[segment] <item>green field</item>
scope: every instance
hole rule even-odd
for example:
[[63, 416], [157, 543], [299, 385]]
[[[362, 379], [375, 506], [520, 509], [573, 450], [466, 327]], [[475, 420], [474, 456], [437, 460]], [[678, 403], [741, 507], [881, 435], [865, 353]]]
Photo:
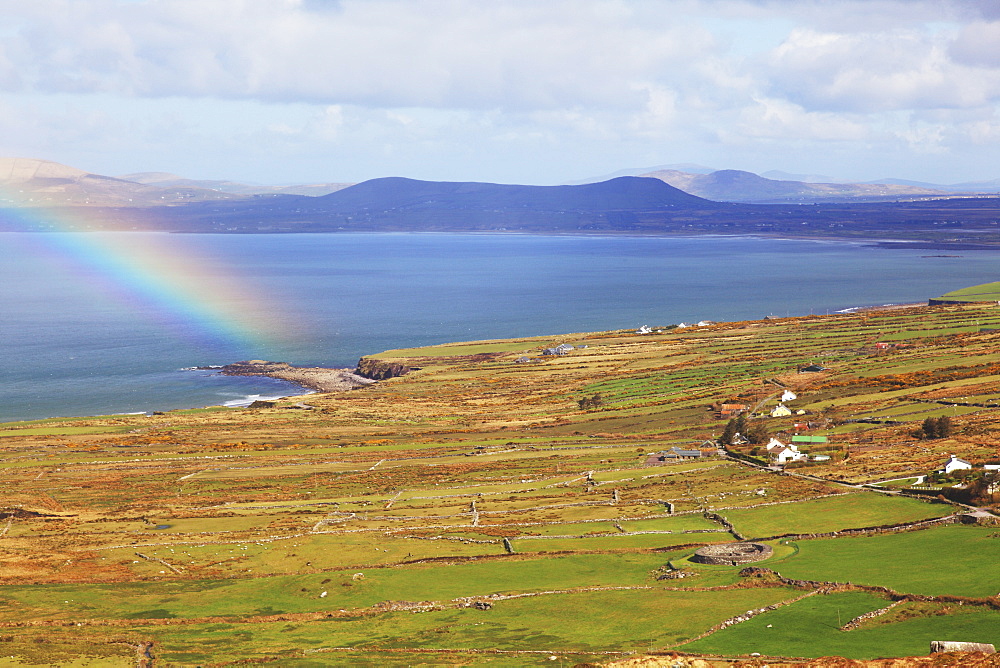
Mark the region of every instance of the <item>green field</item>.
[[728, 510], [720, 511], [736, 528], [740, 533], [748, 538], [774, 536], [787, 534], [822, 533], [852, 528], [860, 528], [909, 522], [943, 516], [955, 512], [953, 507], [941, 504], [932, 504], [912, 498], [896, 497], [875, 493], [853, 493], [795, 503], [740, 510]]
[[1000, 590], [1000, 531], [995, 527], [948, 525], [929, 529], [883, 535], [795, 541], [798, 553], [786, 559], [770, 561], [767, 565], [787, 577], [885, 586], [900, 592], [931, 595], [946, 594], [975, 597], [996, 596]]
[[398, 648], [439, 649], [472, 649], [484, 647], [505, 651], [545, 651], [541, 658], [550, 666], [549, 655], [610, 651], [640, 652], [668, 647], [711, 627], [720, 615], [732, 616], [745, 610], [792, 598], [798, 593], [784, 588], [734, 590], [722, 601], [716, 601], [710, 592], [674, 592], [651, 590], [586, 592], [529, 597], [495, 602], [491, 610], [443, 610], [420, 613], [392, 612], [375, 617], [353, 618], [333, 618], [328, 621], [261, 623], [250, 625], [204, 625], [177, 627], [145, 627], [140, 634], [156, 636], [162, 660], [192, 665], [222, 655], [238, 658], [262, 658], [253, 647], [268, 647], [266, 655], [293, 656], [335, 647], [352, 647], [372, 650]]
[[696, 543], [719, 543], [733, 540], [729, 533], [697, 533], [691, 534], [674, 533], [664, 534], [614, 535], [577, 538], [518, 539], [512, 541], [515, 549], [519, 552], [551, 552], [597, 550], [611, 550], [633, 548], [657, 548]]
[[802, 657], [839, 656], [858, 659], [927, 655], [931, 640], [960, 640], [971, 642], [1000, 643], [1000, 611], [978, 608], [959, 609], [956, 614], [917, 618], [841, 632], [840, 626], [857, 616], [886, 606], [888, 601], [860, 591], [836, 594], [814, 596], [756, 617], [697, 641], [681, 646], [684, 651], [727, 655], [759, 653], [763, 654]]
[[[664, 563], [662, 555], [647, 554], [563, 555], [546, 558], [511, 558], [455, 564], [443, 569], [430, 565], [356, 570], [304, 575], [287, 575], [253, 579], [133, 583], [117, 585], [40, 585], [5, 587], [0, 595], [0, 608], [8, 620], [57, 619], [63, 614], [106, 619], [230, 617], [321, 611], [344, 608], [365, 608], [386, 600], [447, 601], [460, 597], [600, 586], [635, 586], [648, 584], [648, 573]], [[353, 579], [361, 571], [363, 578]]]
[[942, 296], [938, 299], [975, 302], [992, 301], [1000, 301], [1000, 282], [992, 282], [964, 288], [949, 292]]

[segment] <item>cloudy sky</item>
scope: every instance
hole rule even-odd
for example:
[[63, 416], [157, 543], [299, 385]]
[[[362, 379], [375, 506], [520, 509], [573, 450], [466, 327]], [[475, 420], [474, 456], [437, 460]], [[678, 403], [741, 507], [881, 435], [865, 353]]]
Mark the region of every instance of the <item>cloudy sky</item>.
[[771, 170], [863, 180], [893, 177], [944, 183], [1000, 178], [1000, 2], [983, 0], [0, 0], [0, 155], [49, 159], [105, 175], [164, 170], [193, 178], [224, 178], [262, 183], [351, 182], [382, 176], [546, 184], [570, 182], [630, 168], [685, 163], [762, 172]]

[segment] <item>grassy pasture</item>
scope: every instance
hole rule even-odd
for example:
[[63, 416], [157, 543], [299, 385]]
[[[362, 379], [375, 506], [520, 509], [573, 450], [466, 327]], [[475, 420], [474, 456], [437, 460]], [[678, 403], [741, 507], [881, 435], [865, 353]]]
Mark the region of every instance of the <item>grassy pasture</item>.
[[[373, 567], [308, 574], [293, 574], [251, 578], [113, 584], [39, 585], [5, 587], [0, 602], [5, 618], [13, 620], [57, 619], [67, 615], [77, 618], [119, 619], [228, 617], [241, 618], [250, 615], [286, 614], [369, 607], [386, 600], [433, 601], [448, 602], [457, 597], [536, 592], [586, 587], [639, 586], [649, 584], [649, 572], [663, 564], [661, 555], [643, 554], [560, 555], [547, 558], [506, 557], [497, 560], [455, 563], [446, 568], [417, 564], [395, 568]], [[360, 571], [362, 579], [352, 577]]]
[[821, 533], [851, 528], [860, 528], [914, 521], [942, 516], [954, 512], [952, 506], [933, 504], [910, 498], [895, 497], [874, 493], [851, 493], [814, 500], [807, 500], [797, 503], [736, 510], [726, 510], [721, 513], [746, 537], [762, 537], [796, 533]]
[[687, 515], [671, 516], [646, 520], [622, 521], [621, 525], [627, 532], [650, 531], [672, 531], [715, 530], [720, 528], [718, 524], [706, 519], [701, 514], [689, 514]]
[[478, 342], [464, 344], [452, 344], [415, 348], [391, 350], [368, 356], [377, 359], [393, 360], [398, 359], [410, 359], [446, 357], [458, 357], [488, 353], [508, 353], [523, 352], [527, 354], [536, 355], [540, 353], [539, 348], [545, 344], [541, 339], [528, 339], [526, 340]]
[[904, 593], [981, 597], [996, 596], [1000, 591], [1000, 534], [995, 527], [950, 525], [929, 529], [884, 535], [796, 541], [797, 553], [785, 559], [773, 559], [770, 566], [787, 577], [833, 581], [885, 586]]
[[81, 426], [77, 427], [67, 426], [55, 426], [47, 427], [41, 426], [39, 427], [26, 427], [0, 430], [0, 437], [9, 436], [59, 436], [124, 433], [131, 430], [132, 426]]
[[874, 485], [881, 488], [896, 489], [908, 487], [916, 483], [919, 479], [919, 477], [908, 477], [900, 479], [889, 480], [879, 483], [874, 483]]
[[959, 289], [946, 293], [939, 298], [941, 299], [971, 301], [973, 302], [982, 301], [1000, 301], [1000, 282], [992, 282]]
[[886, 606], [888, 601], [863, 592], [848, 593], [814, 596], [756, 617], [681, 647], [685, 651], [729, 655], [759, 653], [763, 654], [804, 657], [839, 656], [856, 659], [927, 655], [931, 640], [960, 639], [972, 642], [1000, 643], [1000, 611], [956, 608], [954, 614], [910, 619], [891, 624], [868, 626], [847, 632], [840, 631], [839, 627], [856, 616]]
[[529, 553], [616, 550], [635, 548], [663, 548], [692, 543], [717, 543], [732, 542], [732, 536], [726, 533], [698, 533], [696, 534], [652, 534], [595, 536], [576, 538], [559, 538], [515, 539], [512, 541], [515, 551]]
[[[491, 611], [445, 610], [414, 614], [396, 611], [373, 618], [302, 622], [288, 621], [248, 625], [220, 624], [134, 628], [133, 632], [156, 639], [163, 660], [185, 664], [203, 662], [214, 656], [227, 655], [231, 660], [281, 656], [293, 658], [305, 651], [336, 647], [353, 647], [349, 661], [364, 661], [367, 652], [389, 649], [423, 648], [469, 650], [487, 646], [499, 650], [538, 650], [545, 653], [539, 658], [551, 665], [548, 656], [616, 650], [630, 652], [667, 647], [710, 627], [719, 612], [725, 616], [792, 597], [796, 593], [785, 589], [735, 590], [724, 603], [710, 602], [710, 592], [623, 591], [586, 592], [535, 597], [496, 602]], [[518, 655], [519, 665], [531, 656]]]
[[946, 406], [930, 403], [914, 403], [898, 405], [892, 408], [877, 409], [864, 413], [858, 413], [858, 417], [897, 418], [902, 418], [912, 421], [921, 421], [928, 417], [955, 416], [981, 412], [985, 409], [980, 407]]
[[928, 384], [913, 388], [860, 393], [842, 397], [822, 400], [805, 405], [815, 409], [827, 406], [846, 407], [858, 404], [863, 405], [870, 402], [894, 400], [899, 397], [904, 397], [934, 391], [958, 389], [966, 385], [976, 385], [986, 382], [1000, 382], [1000, 375], [994, 375]]

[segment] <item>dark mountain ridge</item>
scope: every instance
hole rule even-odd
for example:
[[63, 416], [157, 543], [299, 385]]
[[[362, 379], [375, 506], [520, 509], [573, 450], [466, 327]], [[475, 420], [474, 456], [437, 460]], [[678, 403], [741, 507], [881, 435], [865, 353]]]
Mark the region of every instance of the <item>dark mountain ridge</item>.
[[674, 207], [710, 207], [718, 205], [657, 180], [637, 177], [620, 177], [594, 184], [549, 186], [532, 186], [469, 182], [431, 182], [398, 177], [388, 177], [370, 180], [315, 199], [314, 204], [319, 208], [350, 213], [374, 208], [388, 210], [436, 208], [471, 210], [521, 209], [528, 208], [538, 211], [583, 211], [650, 210]]
[[517, 231], [547, 233], [599, 230], [635, 230], [644, 221], [666, 219], [681, 212], [704, 214], [734, 206], [710, 201], [691, 195], [659, 180], [635, 177], [622, 177], [599, 183], [570, 186], [531, 186], [468, 182], [431, 182], [398, 177], [389, 177], [370, 180], [321, 197], [281, 195], [261, 196], [241, 201], [192, 203], [188, 206], [144, 212], [145, 219], [182, 231], [269, 232], [368, 231]]
[[[371, 180], [321, 197], [294, 195], [256, 195], [250, 198], [182, 203], [164, 206], [88, 207], [92, 215], [80, 218], [73, 207], [46, 207], [47, 214], [30, 216], [31, 223], [16, 209], [0, 210], [0, 230], [94, 229], [216, 233], [436, 232], [462, 233], [511, 232], [542, 234], [744, 234], [799, 237], [911, 240], [941, 248], [971, 248], [1000, 246], [1000, 199], [991, 196], [860, 203], [831, 202], [820, 204], [755, 204], [716, 202], [694, 196], [653, 177], [622, 177], [603, 182], [573, 186], [528, 186], [467, 182], [433, 182], [394, 177]], [[714, 179], [721, 184], [754, 183], [742, 173], [726, 169]]]

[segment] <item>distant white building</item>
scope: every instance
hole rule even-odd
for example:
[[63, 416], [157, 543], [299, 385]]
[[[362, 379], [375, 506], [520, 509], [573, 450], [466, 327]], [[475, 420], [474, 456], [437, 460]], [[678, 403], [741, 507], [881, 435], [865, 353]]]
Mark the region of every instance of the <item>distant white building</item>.
[[958, 470], [965, 470], [972, 469], [972, 464], [951, 454], [949, 459], [945, 464], [941, 472], [948, 474]]
[[652, 329], [648, 326], [647, 325], [643, 325], [638, 329], [636, 330], [636, 334], [644, 335], [652, 333]]
[[791, 401], [797, 399], [797, 395], [793, 392], [789, 390], [785, 390], [780, 397], [779, 401], [783, 403], [784, 402]]
[[807, 459], [807, 455], [799, 451], [796, 445], [785, 445], [776, 439], [772, 438], [765, 448], [769, 459], [779, 464], [785, 464], [792, 461], [801, 461]]

